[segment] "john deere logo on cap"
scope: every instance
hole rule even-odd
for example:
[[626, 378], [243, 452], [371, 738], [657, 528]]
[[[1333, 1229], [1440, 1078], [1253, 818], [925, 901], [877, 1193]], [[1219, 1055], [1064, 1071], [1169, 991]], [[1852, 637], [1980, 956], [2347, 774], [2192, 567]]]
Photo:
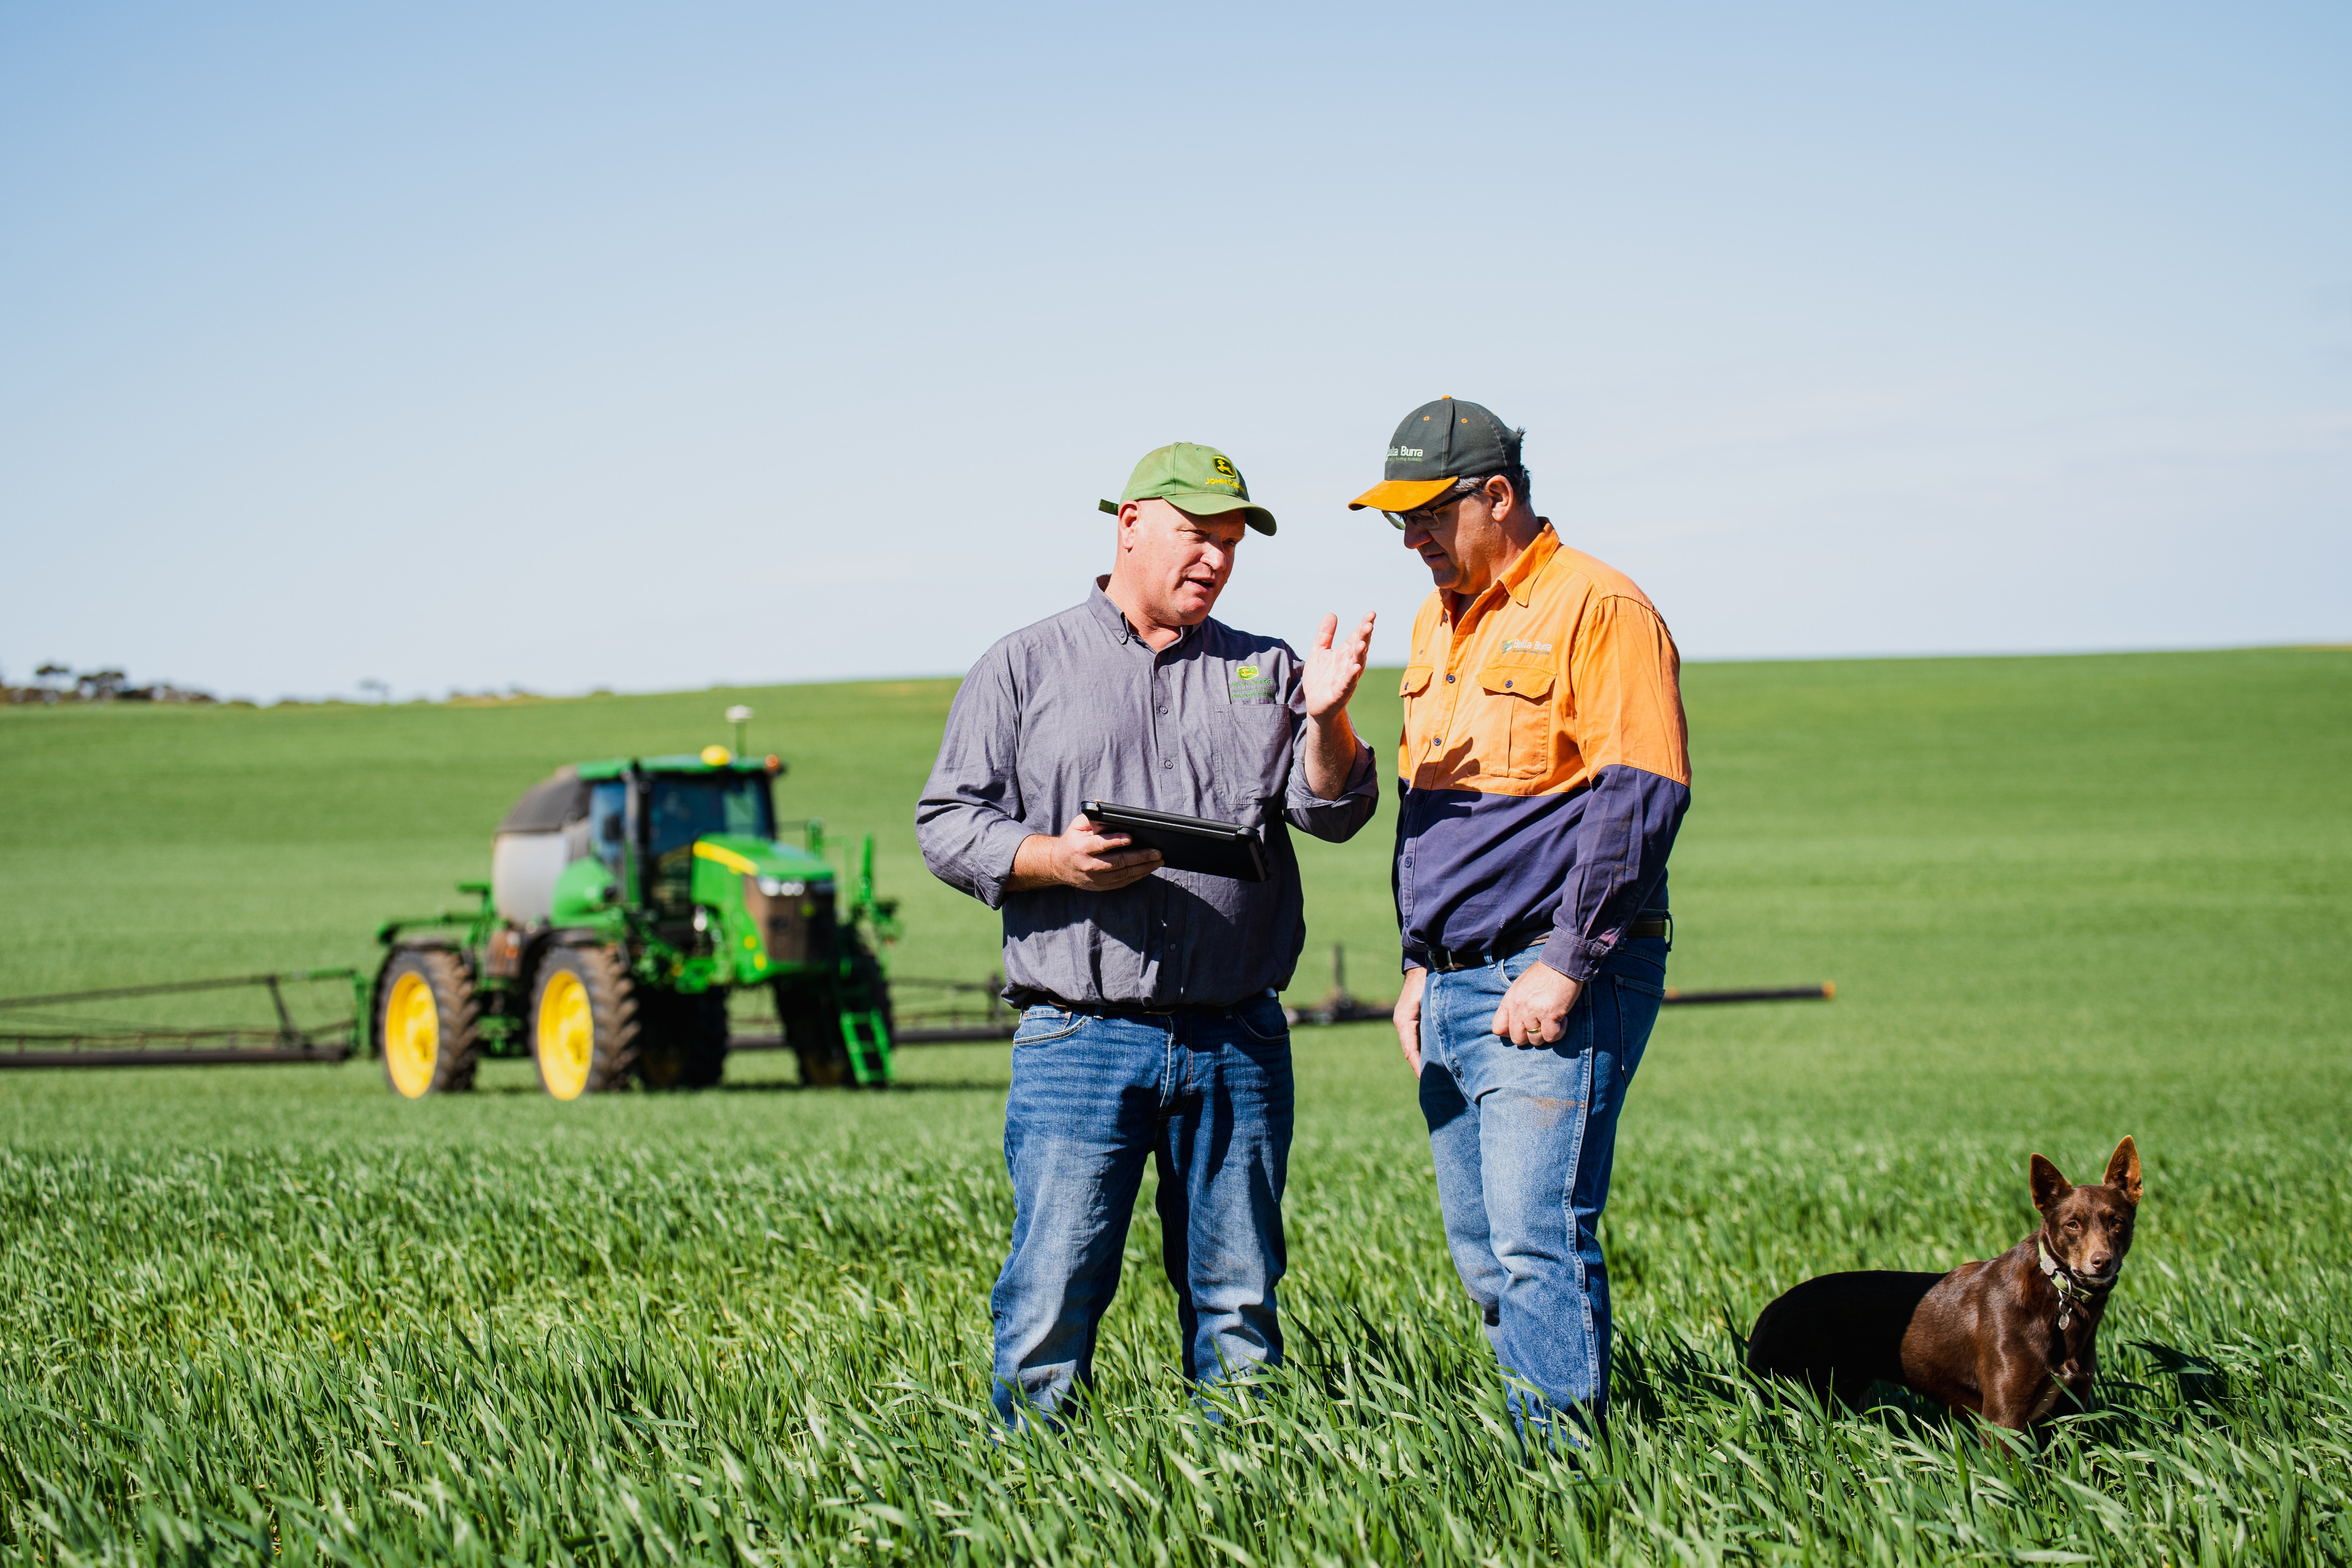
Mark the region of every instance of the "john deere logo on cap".
[[1221, 477], [1222, 482], [1238, 486], [1240, 481], [1237, 472], [1227, 458], [1221, 455], [1213, 456], [1212, 466]]

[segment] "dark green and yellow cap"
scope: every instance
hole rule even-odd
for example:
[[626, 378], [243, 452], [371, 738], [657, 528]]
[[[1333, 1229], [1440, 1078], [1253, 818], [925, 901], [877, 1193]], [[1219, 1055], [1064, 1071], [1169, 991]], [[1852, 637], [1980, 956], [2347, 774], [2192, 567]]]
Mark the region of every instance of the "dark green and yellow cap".
[[1349, 503], [1350, 510], [1372, 507], [1395, 515], [1414, 511], [1443, 495], [1456, 479], [1518, 469], [1524, 432], [1511, 428], [1485, 406], [1448, 396], [1424, 404], [1410, 413], [1397, 429], [1387, 450], [1383, 481]]
[[1189, 514], [1207, 517], [1238, 510], [1248, 526], [1269, 536], [1276, 532], [1276, 522], [1271, 512], [1251, 503], [1243, 476], [1224, 455], [1206, 445], [1179, 442], [1149, 452], [1137, 465], [1118, 502], [1099, 501], [1101, 511], [1116, 514], [1123, 503], [1150, 498], [1164, 499]]

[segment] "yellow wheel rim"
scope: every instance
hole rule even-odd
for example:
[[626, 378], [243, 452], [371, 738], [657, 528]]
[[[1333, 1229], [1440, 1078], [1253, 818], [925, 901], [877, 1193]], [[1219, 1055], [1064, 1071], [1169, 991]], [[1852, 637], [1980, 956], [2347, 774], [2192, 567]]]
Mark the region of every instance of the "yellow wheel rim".
[[556, 1099], [568, 1102], [583, 1093], [593, 1059], [594, 1029], [592, 1006], [586, 989], [580, 978], [567, 970], [556, 970], [541, 989], [536, 1025], [536, 1055], [544, 1087]]
[[383, 1047], [388, 1075], [396, 1093], [414, 1100], [432, 1089], [440, 1040], [436, 1003], [430, 987], [422, 976], [412, 972], [402, 974], [394, 982], [384, 1011]]

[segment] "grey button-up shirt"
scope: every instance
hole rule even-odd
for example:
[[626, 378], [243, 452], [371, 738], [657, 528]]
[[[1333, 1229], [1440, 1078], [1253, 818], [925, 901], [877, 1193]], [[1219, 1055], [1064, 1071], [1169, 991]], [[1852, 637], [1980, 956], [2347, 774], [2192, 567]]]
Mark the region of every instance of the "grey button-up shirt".
[[[1077, 1004], [1223, 1006], [1288, 984], [1304, 941], [1303, 899], [1288, 827], [1342, 842], [1369, 821], [1378, 805], [1371, 750], [1361, 743], [1344, 793], [1335, 801], [1317, 798], [1305, 779], [1302, 663], [1287, 644], [1206, 620], [1156, 653], [1131, 629], [1098, 580], [1086, 602], [1003, 639], [978, 662], [959, 690], [917, 818], [919, 842], [934, 875], [1003, 912], [1006, 995], [1024, 1002], [1049, 997]], [[1255, 883], [1165, 869], [1108, 894], [1062, 887], [1008, 893], [1016, 851], [1029, 834], [1059, 835], [1088, 799], [1252, 825], [1264, 834], [1270, 879]]]

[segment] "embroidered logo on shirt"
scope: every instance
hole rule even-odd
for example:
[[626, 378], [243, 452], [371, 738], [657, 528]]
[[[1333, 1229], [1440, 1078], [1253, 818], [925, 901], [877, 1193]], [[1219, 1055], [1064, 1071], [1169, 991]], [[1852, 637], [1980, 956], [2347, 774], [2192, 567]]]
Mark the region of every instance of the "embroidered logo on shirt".
[[1272, 675], [1255, 664], [1244, 664], [1234, 667], [1229, 679], [1229, 700], [1237, 704], [1271, 704], [1275, 697], [1275, 682]]
[[1553, 652], [1553, 643], [1546, 641], [1507, 639], [1502, 645], [1502, 651], [1507, 653], [1524, 652], [1549, 653]]

